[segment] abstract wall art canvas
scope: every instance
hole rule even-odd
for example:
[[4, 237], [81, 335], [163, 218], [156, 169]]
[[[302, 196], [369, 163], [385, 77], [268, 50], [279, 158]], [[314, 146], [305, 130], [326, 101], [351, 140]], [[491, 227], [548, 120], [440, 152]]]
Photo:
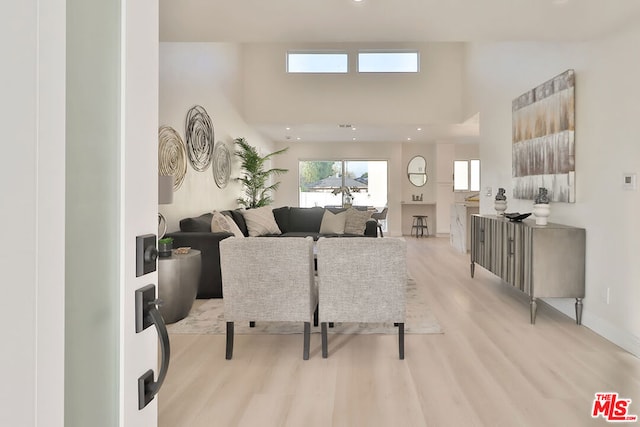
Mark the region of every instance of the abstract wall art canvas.
[[573, 69], [567, 71], [538, 86], [514, 99], [512, 105], [512, 159], [513, 197], [519, 199], [534, 199], [539, 187], [547, 187], [551, 202], [575, 202], [575, 74]]

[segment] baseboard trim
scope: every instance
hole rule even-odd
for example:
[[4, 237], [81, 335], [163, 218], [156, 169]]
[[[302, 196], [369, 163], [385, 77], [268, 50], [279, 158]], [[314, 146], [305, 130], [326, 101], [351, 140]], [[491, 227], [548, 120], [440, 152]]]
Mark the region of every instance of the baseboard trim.
[[[587, 306], [585, 306], [582, 318], [582, 325], [590, 329], [597, 334], [608, 340], [637, 357], [640, 358], [640, 338], [625, 330], [623, 330], [598, 316], [589, 312]], [[544, 302], [555, 309], [572, 318], [575, 319], [574, 300], [568, 300], [564, 301], [549, 299], [543, 299]]]

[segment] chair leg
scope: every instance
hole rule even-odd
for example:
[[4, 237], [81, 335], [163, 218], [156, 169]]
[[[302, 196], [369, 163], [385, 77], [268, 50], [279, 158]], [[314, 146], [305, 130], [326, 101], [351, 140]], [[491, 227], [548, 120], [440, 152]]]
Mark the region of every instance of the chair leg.
[[398, 329], [399, 345], [399, 358], [400, 360], [404, 360], [404, 323], [399, 323], [398, 325], [399, 331]]
[[234, 322], [226, 322], [226, 360], [231, 360], [232, 358], [233, 353], [234, 333]]
[[380, 232], [380, 237], [384, 237], [383, 233], [382, 226], [379, 222], [377, 225], [377, 226]]
[[322, 348], [322, 355], [323, 359], [328, 357], [328, 353], [327, 332], [327, 323], [325, 322], [321, 322], [321, 328]]
[[309, 359], [310, 337], [310, 322], [304, 322], [304, 332], [303, 353], [303, 360], [307, 360]]

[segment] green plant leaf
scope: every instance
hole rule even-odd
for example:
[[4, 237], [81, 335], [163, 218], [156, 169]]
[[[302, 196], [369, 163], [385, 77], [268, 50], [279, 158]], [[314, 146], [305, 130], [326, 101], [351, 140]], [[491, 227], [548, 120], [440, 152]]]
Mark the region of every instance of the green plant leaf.
[[256, 148], [247, 143], [246, 138], [236, 138], [234, 141], [236, 145], [235, 155], [241, 160], [242, 176], [236, 179], [242, 184], [244, 197], [236, 199], [239, 205], [249, 208], [253, 208], [266, 206], [272, 203], [271, 192], [276, 191], [280, 183], [278, 182], [267, 186], [268, 181], [274, 176], [281, 175], [289, 171], [288, 169], [278, 168], [264, 169], [266, 162], [272, 157], [276, 155], [281, 154], [288, 150], [288, 147], [268, 154], [264, 156], [260, 156]]

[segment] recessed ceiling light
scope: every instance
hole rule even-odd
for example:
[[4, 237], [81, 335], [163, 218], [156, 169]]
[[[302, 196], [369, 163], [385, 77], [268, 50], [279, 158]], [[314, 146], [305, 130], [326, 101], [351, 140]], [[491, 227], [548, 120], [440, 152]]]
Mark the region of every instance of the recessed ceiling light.
[[291, 128], [289, 127], [284, 128], [288, 131], [289, 130], [291, 130]]
[[354, 131], [358, 130], [354, 127], [352, 127], [352, 130]]
[[411, 141], [411, 138], [409, 137], [408, 136], [407, 141]]
[[296, 138], [298, 141], [302, 139], [299, 137]]
[[422, 128], [420, 127], [417, 128], [418, 131], [422, 131]]

